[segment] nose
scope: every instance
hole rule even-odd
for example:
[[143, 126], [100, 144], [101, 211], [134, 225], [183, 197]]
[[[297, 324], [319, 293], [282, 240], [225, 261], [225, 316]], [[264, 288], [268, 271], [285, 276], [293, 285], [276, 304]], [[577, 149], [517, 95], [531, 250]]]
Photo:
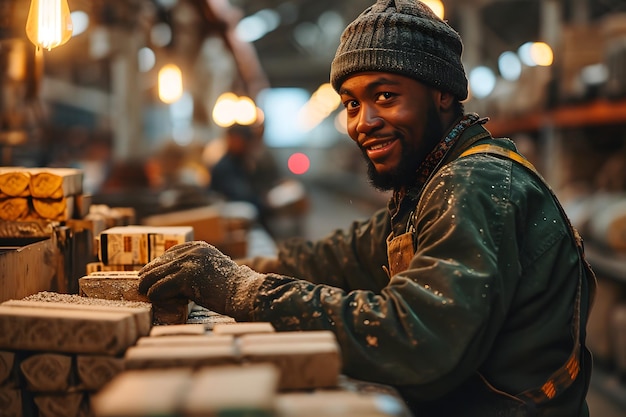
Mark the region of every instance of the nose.
[[357, 117], [356, 125], [356, 129], [357, 133], [367, 135], [376, 130], [382, 126], [384, 122], [380, 116], [378, 112], [374, 107], [370, 106], [361, 105], [360, 111]]

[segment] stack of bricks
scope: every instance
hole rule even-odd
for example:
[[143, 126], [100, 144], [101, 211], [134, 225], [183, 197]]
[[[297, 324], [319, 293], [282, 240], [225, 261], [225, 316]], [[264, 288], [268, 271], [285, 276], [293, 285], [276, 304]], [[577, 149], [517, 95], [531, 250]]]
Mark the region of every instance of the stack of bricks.
[[[139, 277], [138, 270], [150, 261], [161, 255], [172, 246], [189, 241], [193, 239], [193, 228], [189, 226], [171, 227], [157, 227], [129, 225], [110, 228], [105, 230], [98, 235], [96, 242], [100, 262], [88, 264], [87, 274], [78, 280], [78, 294], [84, 297], [99, 299], [149, 302], [148, 298], [138, 292]], [[184, 299], [170, 303], [166, 303], [153, 306], [153, 324], [179, 324], [186, 323], [192, 304]]]
[[62, 221], [83, 216], [89, 211], [89, 198], [83, 194], [83, 174], [81, 170], [69, 168], [37, 168], [4, 167], [0, 169], [0, 219], [9, 221], [28, 220], [47, 220]]
[[269, 322], [251, 323], [217, 324], [209, 332], [203, 324], [191, 324], [153, 327], [149, 336], [140, 338], [135, 345], [127, 350], [124, 357], [126, 370], [107, 385], [93, 400], [95, 417], [134, 417], [150, 415], [171, 416], [216, 416], [220, 415], [277, 417], [372, 416], [401, 416], [404, 409], [394, 400], [381, 401], [381, 397], [340, 389], [341, 367], [340, 351], [333, 333], [329, 331], [276, 332]]
[[10, 300], [0, 304], [0, 410], [3, 417], [37, 416], [42, 417], [79, 417], [92, 415], [91, 406], [91, 397], [124, 370], [124, 353], [140, 338], [149, 334], [151, 327], [151, 305], [146, 303], [118, 302], [88, 299], [75, 295], [48, 293], [40, 293], [18, 300]]

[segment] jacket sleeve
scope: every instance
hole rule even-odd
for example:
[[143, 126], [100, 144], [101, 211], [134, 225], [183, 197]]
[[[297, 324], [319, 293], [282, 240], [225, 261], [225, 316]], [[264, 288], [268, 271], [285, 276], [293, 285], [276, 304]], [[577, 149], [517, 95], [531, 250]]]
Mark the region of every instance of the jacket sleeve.
[[417, 209], [417, 250], [408, 270], [393, 276], [385, 287], [377, 292], [357, 285], [362, 268], [356, 264], [364, 259], [350, 258], [348, 267], [338, 267], [345, 260], [338, 256], [332, 256], [333, 268], [345, 274], [348, 268], [353, 268], [354, 278], [342, 277], [335, 286], [322, 285], [309, 274], [323, 273], [327, 265], [320, 262], [324, 258], [323, 247], [317, 247], [319, 266], [308, 268], [307, 281], [276, 275], [269, 276], [259, 290], [253, 315], [256, 320], [269, 320], [280, 330], [330, 329], [335, 333], [341, 346], [345, 373], [354, 377], [397, 386], [406, 385], [416, 386], [425, 397], [432, 399], [452, 389], [477, 369], [488, 353], [494, 337], [506, 314], [511, 297], [501, 287], [505, 278], [513, 288], [521, 275], [515, 255], [507, 260], [501, 253], [517, 254], [515, 211], [510, 202], [511, 163], [501, 162], [498, 169], [476, 169], [470, 165], [456, 164], [443, 168], [426, 187]]
[[298, 238], [289, 239], [279, 245], [277, 259], [272, 261], [260, 258], [244, 261], [243, 263], [260, 272], [273, 272], [309, 281], [313, 283], [330, 285], [349, 291], [355, 289], [368, 289], [374, 291], [379, 291], [388, 284], [389, 278], [385, 270], [387, 266], [386, 238], [390, 231], [389, 217], [386, 209], [380, 209], [369, 220], [355, 221], [347, 230], [337, 230], [321, 240], [313, 242]]

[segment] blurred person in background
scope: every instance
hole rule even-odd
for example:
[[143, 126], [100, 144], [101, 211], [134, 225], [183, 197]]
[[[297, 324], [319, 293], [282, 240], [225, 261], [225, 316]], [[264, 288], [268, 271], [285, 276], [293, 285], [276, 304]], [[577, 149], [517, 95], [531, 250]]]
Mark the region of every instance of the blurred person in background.
[[487, 120], [465, 111], [462, 102], [468, 95], [467, 78], [461, 61], [462, 43], [458, 33], [417, 0], [379, 0], [346, 27], [331, 67], [330, 78], [347, 111], [347, 131], [364, 156], [373, 186], [394, 192], [387, 205], [368, 219], [359, 221], [316, 242], [294, 239], [281, 243], [277, 257], [233, 261], [205, 242], [189, 242], [173, 248], [140, 270], [140, 288], [154, 303], [183, 296], [207, 308], [243, 321], [269, 321], [280, 331], [333, 330], [341, 347], [344, 373], [350, 377], [395, 386], [415, 416], [588, 416], [585, 399], [591, 374], [591, 356], [585, 345], [585, 330], [596, 278], [585, 259], [581, 238], [570, 224], [553, 192], [510, 140], [493, 138], [485, 126]]
[[[254, 206], [257, 212], [257, 221], [274, 237], [281, 234], [276, 229], [274, 221], [276, 217], [295, 214], [299, 215], [301, 210], [290, 211], [290, 206], [304, 198], [302, 187], [294, 187], [294, 182], [286, 180], [281, 174], [276, 161], [263, 142], [263, 124], [245, 125], [235, 124], [226, 129], [224, 137], [226, 150], [223, 155], [211, 169], [211, 179], [209, 189], [219, 194], [229, 201], [247, 202]], [[284, 198], [283, 189], [290, 194]]]

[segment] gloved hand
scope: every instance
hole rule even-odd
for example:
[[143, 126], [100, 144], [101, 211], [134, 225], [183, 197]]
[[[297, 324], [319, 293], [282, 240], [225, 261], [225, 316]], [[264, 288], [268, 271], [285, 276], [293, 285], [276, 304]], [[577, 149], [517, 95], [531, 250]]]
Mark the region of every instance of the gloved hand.
[[210, 310], [233, 317], [238, 321], [249, 321], [256, 292], [263, 281], [265, 276], [245, 266], [236, 264], [231, 258], [225, 255], [213, 246], [203, 241], [192, 241], [173, 246], [162, 255], [144, 266], [139, 272], [139, 293], [146, 294], [153, 303], [184, 297]]

